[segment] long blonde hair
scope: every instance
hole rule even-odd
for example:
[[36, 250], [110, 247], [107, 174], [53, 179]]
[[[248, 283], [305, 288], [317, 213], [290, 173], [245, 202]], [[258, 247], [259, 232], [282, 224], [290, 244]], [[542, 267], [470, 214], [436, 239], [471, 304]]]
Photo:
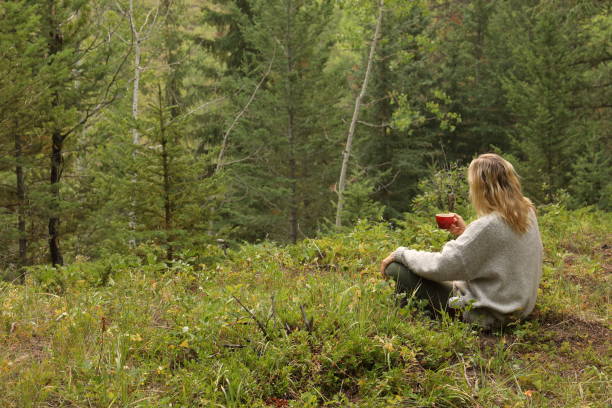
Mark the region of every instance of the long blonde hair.
[[479, 217], [497, 211], [511, 228], [518, 233], [525, 233], [530, 226], [529, 211], [535, 207], [530, 200], [523, 196], [519, 178], [511, 163], [496, 154], [487, 153], [481, 155], [472, 161], [468, 170], [469, 193], [471, 202]]

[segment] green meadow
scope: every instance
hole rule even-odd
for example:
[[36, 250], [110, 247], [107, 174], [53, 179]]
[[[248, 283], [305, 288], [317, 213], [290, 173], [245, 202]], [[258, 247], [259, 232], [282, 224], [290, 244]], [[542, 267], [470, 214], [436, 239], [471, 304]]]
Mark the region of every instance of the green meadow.
[[408, 214], [398, 225], [361, 223], [349, 231], [325, 235], [286, 246], [266, 242], [223, 249], [212, 245], [182, 253], [179, 259], [167, 264], [161, 247], [141, 245], [133, 256], [113, 256], [94, 262], [83, 259], [63, 268], [32, 267], [25, 285], [0, 282], [0, 407], [487, 407], [609, 407], [611, 402], [610, 297], [612, 215], [588, 209], [570, 211], [554, 205], [539, 209], [539, 221], [545, 248], [544, 274], [536, 308], [531, 318], [500, 331], [485, 332], [446, 315], [433, 320], [416, 301], [401, 309], [395, 308], [394, 287], [378, 275], [380, 258], [400, 244], [419, 249], [438, 250], [451, 236], [435, 227], [431, 220]]

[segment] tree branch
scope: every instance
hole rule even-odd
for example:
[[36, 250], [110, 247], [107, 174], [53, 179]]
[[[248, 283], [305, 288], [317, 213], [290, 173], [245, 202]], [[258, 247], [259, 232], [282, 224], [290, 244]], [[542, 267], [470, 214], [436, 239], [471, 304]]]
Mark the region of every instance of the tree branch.
[[267, 340], [271, 340], [266, 329], [259, 319], [239, 300], [236, 296], [232, 295], [232, 298], [236, 300], [236, 301], [250, 316], [256, 323], [259, 328], [262, 332], [264, 336]]
[[250, 105], [253, 101], [255, 97], [257, 92], [266, 79], [270, 73], [275, 59], [276, 53], [276, 49], [275, 47], [273, 55], [266, 72], [265, 73], [255, 88], [252, 94], [247, 103], [234, 119], [233, 121], [225, 133], [223, 137], [222, 145], [219, 154], [217, 161], [217, 165], [214, 172], [215, 173], [219, 172], [223, 166], [223, 158], [227, 145], [227, 141], [230, 133], [233, 129], [242, 116], [247, 110]]

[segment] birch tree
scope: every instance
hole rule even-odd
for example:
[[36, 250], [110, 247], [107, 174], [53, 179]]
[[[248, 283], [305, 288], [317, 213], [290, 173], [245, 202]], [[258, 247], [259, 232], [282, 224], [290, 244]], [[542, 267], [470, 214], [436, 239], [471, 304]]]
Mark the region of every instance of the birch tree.
[[[139, 11], [134, 8], [134, 0], [129, 0], [127, 8], [117, 1], [116, 5], [120, 13], [129, 24], [130, 38], [129, 44], [132, 48], [133, 56], [132, 101], [131, 106], [131, 111], [133, 123], [132, 132], [132, 142], [136, 147], [140, 142], [140, 136], [138, 128], [140, 84], [141, 80], [141, 75], [144, 69], [142, 63], [143, 49], [146, 43], [155, 32], [160, 8], [160, 3], [144, 12], [145, 16], [143, 19], [138, 18]], [[136, 207], [136, 203], [132, 203], [132, 209], [129, 215], [129, 226], [132, 231], [136, 231], [136, 215], [133, 208]], [[136, 241], [133, 236], [129, 242], [131, 247], [136, 246]], [[128, 40], [123, 39], [124, 43], [128, 43]], [[140, 19], [143, 23], [138, 23]]]
[[342, 225], [342, 214], [344, 203], [344, 194], [346, 186], [346, 179], [349, 159], [351, 155], [353, 140], [360, 113], [362, 103], [365, 96], [370, 78], [373, 63], [376, 53], [376, 49], [383, 20], [384, 0], [379, 0], [378, 5], [378, 15], [371, 44], [368, 55], [365, 73], [360, 92], [355, 101], [355, 105], [352, 118], [349, 129], [345, 148], [343, 152], [343, 157], [340, 175], [338, 183], [338, 197], [335, 223], [338, 228]]

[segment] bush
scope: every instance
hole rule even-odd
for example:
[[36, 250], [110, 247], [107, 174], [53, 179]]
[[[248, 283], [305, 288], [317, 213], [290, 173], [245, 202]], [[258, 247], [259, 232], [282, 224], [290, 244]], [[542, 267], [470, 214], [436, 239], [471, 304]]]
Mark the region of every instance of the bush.
[[429, 216], [442, 212], [455, 212], [460, 214], [467, 219], [473, 212], [469, 203], [469, 190], [467, 180], [467, 167], [454, 163], [445, 168], [432, 168], [430, 176], [420, 181], [418, 187], [420, 192], [413, 200], [413, 208], [416, 214]]

